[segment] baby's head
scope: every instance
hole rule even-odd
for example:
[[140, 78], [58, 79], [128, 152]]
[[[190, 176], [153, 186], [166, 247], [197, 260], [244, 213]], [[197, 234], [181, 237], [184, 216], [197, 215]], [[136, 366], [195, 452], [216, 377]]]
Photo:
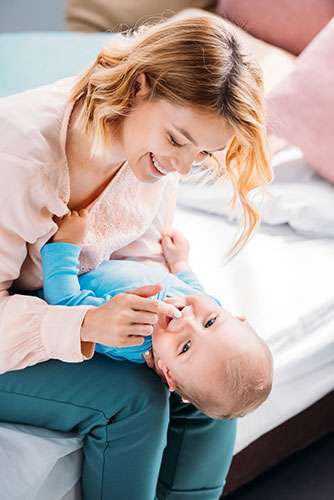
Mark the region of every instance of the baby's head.
[[259, 406], [268, 396], [271, 390], [273, 366], [271, 353], [264, 341], [260, 338], [246, 320], [234, 316], [217, 304], [211, 297], [204, 295], [193, 295], [166, 300], [176, 306], [184, 313], [180, 319], [160, 317], [152, 337], [154, 361], [157, 373], [166, 381], [170, 390], [178, 392], [184, 400], [191, 402], [204, 413], [213, 418], [231, 418], [244, 415]]

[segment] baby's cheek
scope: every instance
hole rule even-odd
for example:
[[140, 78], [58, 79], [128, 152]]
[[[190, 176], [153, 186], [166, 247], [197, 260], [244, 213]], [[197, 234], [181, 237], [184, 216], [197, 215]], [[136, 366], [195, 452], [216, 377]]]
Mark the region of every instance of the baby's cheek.
[[159, 359], [160, 358], [166, 362], [170, 357], [171, 350], [170, 339], [167, 338], [167, 335], [172, 335], [167, 333], [166, 334], [163, 330], [159, 330], [154, 334], [152, 336], [152, 342], [153, 348]]

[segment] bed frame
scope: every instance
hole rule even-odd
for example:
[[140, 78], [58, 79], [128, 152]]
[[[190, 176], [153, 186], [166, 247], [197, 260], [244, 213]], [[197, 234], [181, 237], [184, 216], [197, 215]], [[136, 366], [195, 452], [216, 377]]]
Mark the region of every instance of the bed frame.
[[302, 412], [288, 420], [271, 431], [265, 434], [234, 456], [227, 480], [225, 489], [221, 499], [225, 498], [234, 491], [294, 453], [305, 448], [312, 443], [329, 433], [334, 431], [334, 391], [333, 391]]

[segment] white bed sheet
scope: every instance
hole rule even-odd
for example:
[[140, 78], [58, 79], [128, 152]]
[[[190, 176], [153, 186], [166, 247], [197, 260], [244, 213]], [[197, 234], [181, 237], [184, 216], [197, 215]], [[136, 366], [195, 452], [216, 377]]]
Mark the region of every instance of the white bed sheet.
[[209, 293], [218, 297], [226, 308], [237, 314], [244, 315], [268, 343], [274, 355], [275, 372], [273, 390], [267, 401], [254, 412], [239, 420], [239, 425], [235, 452], [240, 451], [257, 438], [303, 410], [334, 389], [334, 239], [311, 239], [296, 235], [288, 226], [262, 228], [235, 259], [223, 265], [225, 253], [232, 243], [237, 229], [221, 217], [179, 208], [177, 216], [177, 226], [185, 232], [191, 243], [191, 263]]
[[[334, 297], [333, 293], [334, 271], [334, 239], [303, 239], [286, 226], [261, 229], [243, 251], [233, 260], [224, 266], [224, 255], [231, 245], [237, 229], [221, 217], [204, 214], [179, 207], [176, 216], [176, 226], [183, 230], [191, 243], [191, 263], [209, 293], [218, 296], [226, 308], [236, 313], [244, 314], [272, 348], [275, 361], [275, 374], [273, 391], [267, 402], [254, 412], [239, 420], [236, 453], [257, 438], [312, 404], [334, 388]], [[81, 442], [79, 438], [30, 427], [0, 424], [0, 480], [3, 500], [80, 500], [79, 480], [81, 457]]]

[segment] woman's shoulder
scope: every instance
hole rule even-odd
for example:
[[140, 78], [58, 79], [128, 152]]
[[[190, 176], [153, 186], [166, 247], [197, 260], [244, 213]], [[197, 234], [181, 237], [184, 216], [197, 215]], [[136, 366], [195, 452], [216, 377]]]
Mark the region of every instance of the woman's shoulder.
[[75, 80], [75, 76], [46, 85], [0, 99], [0, 153], [6, 154], [20, 158], [43, 162], [47, 161], [52, 162], [59, 161], [63, 154], [60, 138], [61, 129], [65, 114], [69, 106], [69, 94]]

